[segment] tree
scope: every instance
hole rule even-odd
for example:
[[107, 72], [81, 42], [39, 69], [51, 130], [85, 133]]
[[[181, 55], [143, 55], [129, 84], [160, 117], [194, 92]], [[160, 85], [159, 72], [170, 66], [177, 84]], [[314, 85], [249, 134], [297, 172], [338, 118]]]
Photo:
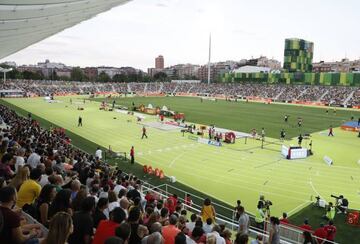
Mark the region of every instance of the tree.
[[22, 73], [23, 79], [40, 80], [44, 79], [44, 77], [42, 73], [43, 72], [38, 71], [40, 72], [34, 72], [26, 70], [23, 72]]
[[165, 81], [167, 77], [167, 74], [163, 72], [159, 72], [155, 74], [153, 78], [157, 81]]
[[117, 82], [128, 82], [128, 76], [124, 74], [117, 74], [113, 76], [112, 81]]
[[152, 78], [150, 76], [146, 75], [145, 74], [142, 78], [142, 81], [145, 82], [151, 82], [152, 80]]
[[9, 79], [22, 79], [23, 77], [21, 72], [14, 68], [13, 69], [13, 70], [7, 73], [6, 76]]
[[79, 67], [74, 67], [71, 71], [71, 80], [76, 81], [83, 81], [85, 78], [85, 76], [81, 68]]
[[69, 81], [71, 79], [67, 76], [60, 76], [59, 75], [58, 80], [66, 81]]
[[109, 82], [111, 79], [108, 74], [107, 74], [103, 71], [99, 74], [98, 79], [98, 81], [101, 82]]
[[133, 74], [129, 74], [128, 77], [128, 82], [139, 82], [138, 75], [135, 73], [131, 73]]

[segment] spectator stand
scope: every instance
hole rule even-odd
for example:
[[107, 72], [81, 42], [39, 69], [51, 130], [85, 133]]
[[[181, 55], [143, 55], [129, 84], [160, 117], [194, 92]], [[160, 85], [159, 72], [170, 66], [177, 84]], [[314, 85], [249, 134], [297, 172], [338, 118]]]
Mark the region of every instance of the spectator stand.
[[[149, 191], [154, 192], [154, 188], [159, 190], [155, 192], [161, 196], [165, 199], [173, 195], [174, 193], [178, 195], [178, 199], [183, 202], [185, 207], [191, 212], [199, 214], [201, 211], [202, 206], [193, 202], [191, 206], [185, 204], [185, 197], [187, 194], [191, 194], [191, 198], [199, 200], [203, 202], [204, 199], [193, 194], [187, 192], [168, 184], [163, 184], [158, 186], [154, 186], [148, 183], [147, 183], [142, 186], [142, 193], [145, 194]], [[234, 210], [227, 207], [223, 205], [213, 202], [212, 204], [215, 208], [217, 212], [216, 216], [216, 222], [219, 224], [223, 224], [229, 228], [233, 231], [237, 231], [238, 226], [238, 222], [234, 219]], [[299, 229], [299, 227], [291, 225], [280, 225], [280, 233], [281, 243], [303, 243], [303, 230]], [[266, 221], [266, 226], [265, 230], [257, 229], [254, 224], [256, 218], [251, 214], [249, 214], [251, 224], [249, 231], [251, 237], [255, 238], [259, 234], [263, 236], [264, 240], [267, 240], [269, 236], [269, 232], [270, 222]], [[219, 212], [230, 213], [230, 215], [219, 214]], [[337, 244], [334, 242], [327, 242], [330, 243]]]

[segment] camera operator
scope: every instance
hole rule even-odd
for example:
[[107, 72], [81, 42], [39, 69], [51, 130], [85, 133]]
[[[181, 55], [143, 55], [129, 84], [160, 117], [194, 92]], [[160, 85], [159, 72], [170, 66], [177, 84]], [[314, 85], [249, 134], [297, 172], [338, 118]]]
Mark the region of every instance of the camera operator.
[[262, 210], [265, 215], [265, 216], [269, 218], [270, 216], [270, 206], [272, 206], [272, 202], [269, 200], [265, 200], [265, 197], [262, 195], [260, 195], [260, 200], [259, 198], [258, 205], [256, 206], [261, 207]]
[[348, 208], [349, 203], [347, 199], [342, 195], [341, 195], [337, 198], [336, 207], [338, 210], [337, 214], [338, 213], [342, 213], [346, 214], [346, 211]]

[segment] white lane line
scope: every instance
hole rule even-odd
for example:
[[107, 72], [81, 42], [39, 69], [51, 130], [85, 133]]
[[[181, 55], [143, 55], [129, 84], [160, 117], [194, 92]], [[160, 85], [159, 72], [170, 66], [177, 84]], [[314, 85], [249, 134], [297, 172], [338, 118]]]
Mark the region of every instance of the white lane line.
[[175, 162], [177, 160], [182, 157], [186, 152], [187, 154], [187, 151], [184, 151], [184, 152], [180, 154], [176, 157], [170, 162], [169, 167], [171, 168]]
[[326, 201], [316, 189], [313, 184], [312, 181], [311, 177], [309, 183], [312, 189], [316, 194], [318, 196], [322, 199], [325, 200], [326, 204], [327, 202]]
[[287, 212], [288, 216], [289, 216], [293, 213], [298, 211], [296, 210], [303, 208], [303, 206], [308, 204], [312, 202], [310, 201], [305, 201], [305, 202], [299, 205], [291, 210]]

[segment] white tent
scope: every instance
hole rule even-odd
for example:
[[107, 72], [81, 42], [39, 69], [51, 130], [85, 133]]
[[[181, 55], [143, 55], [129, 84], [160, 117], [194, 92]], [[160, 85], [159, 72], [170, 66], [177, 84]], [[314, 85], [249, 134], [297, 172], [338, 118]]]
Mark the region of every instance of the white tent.
[[0, 59], [14, 53], [61, 31], [93, 17], [100, 13], [107, 11], [116, 6], [129, 2], [131, 0], [0, 0]]

